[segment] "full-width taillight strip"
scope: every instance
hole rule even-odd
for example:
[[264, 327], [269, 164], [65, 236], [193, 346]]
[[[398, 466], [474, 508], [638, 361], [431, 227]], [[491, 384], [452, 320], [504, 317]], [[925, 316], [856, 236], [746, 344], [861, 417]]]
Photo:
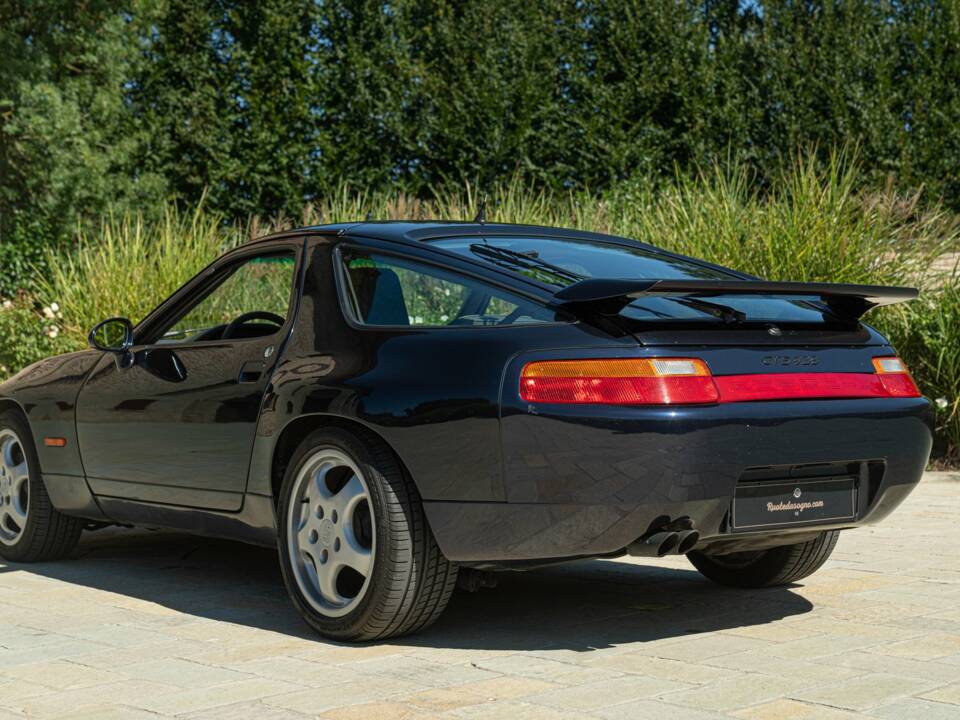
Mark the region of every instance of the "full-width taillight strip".
[[873, 358], [874, 373], [796, 372], [712, 376], [706, 364], [699, 358], [608, 359], [539, 361], [527, 364], [521, 372], [520, 397], [528, 402], [572, 404], [656, 405], [705, 404], [770, 400], [801, 399], [918, 397], [920, 393], [902, 362], [896, 357]]

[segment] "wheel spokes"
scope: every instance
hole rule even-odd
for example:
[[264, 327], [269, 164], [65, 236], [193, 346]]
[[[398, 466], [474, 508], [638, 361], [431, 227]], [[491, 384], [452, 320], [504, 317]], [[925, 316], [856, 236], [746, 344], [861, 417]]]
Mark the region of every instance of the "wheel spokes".
[[354, 474], [337, 493], [333, 495], [330, 502], [340, 515], [346, 517], [356, 504], [362, 500], [367, 499], [367, 494], [366, 489], [358, 477]]
[[29, 471], [25, 460], [18, 465], [11, 467], [5, 467], [7, 474], [11, 481], [12, 487], [16, 489], [29, 480]]
[[29, 499], [29, 470], [22, 443], [11, 429], [2, 429], [0, 433], [0, 541], [10, 545], [17, 540], [26, 527]]
[[344, 605], [351, 599], [341, 595], [337, 588], [337, 580], [339, 573], [339, 567], [329, 560], [320, 565], [317, 570], [319, 582], [318, 588], [322, 596], [335, 605]]
[[12, 517], [22, 529], [27, 521], [28, 486], [29, 487], [28, 477], [21, 477], [18, 482], [13, 483], [13, 491], [9, 497], [8, 508]]
[[349, 567], [365, 577], [369, 576], [372, 564], [372, 551], [361, 546], [354, 535], [352, 529], [348, 529], [344, 534], [344, 540], [335, 554], [336, 559], [339, 565]]
[[306, 552], [310, 547], [312, 543], [311, 540], [311, 533], [316, 531], [311, 526], [308, 517], [303, 523], [297, 533], [297, 541], [300, 548]]
[[370, 496], [366, 482], [356, 465], [341, 452], [331, 449], [320, 451], [304, 465], [289, 512], [288, 521], [289, 542], [298, 582], [311, 603], [324, 614], [337, 616], [348, 612], [362, 596], [372, 571], [374, 557], [372, 519], [369, 514]]
[[329, 499], [332, 495], [327, 484], [327, 476], [336, 466], [335, 462], [323, 462], [314, 472], [312, 481], [309, 485], [309, 490], [306, 498], [309, 502], [314, 503], [325, 499]]
[[314, 552], [310, 549], [302, 551], [303, 559], [303, 565], [314, 585], [325, 600], [334, 605], [343, 605], [350, 598], [345, 598], [336, 589], [336, 572], [331, 563], [322, 559], [322, 552]]
[[14, 457], [14, 450], [19, 447], [19, 442], [13, 435], [6, 435], [0, 444], [0, 463], [8, 473], [20, 464]]

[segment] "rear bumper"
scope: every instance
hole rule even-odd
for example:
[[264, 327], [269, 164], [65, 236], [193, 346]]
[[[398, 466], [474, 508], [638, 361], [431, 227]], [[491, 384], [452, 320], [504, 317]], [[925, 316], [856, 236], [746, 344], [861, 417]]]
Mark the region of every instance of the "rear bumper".
[[837, 525], [817, 525], [816, 530], [863, 525], [880, 520], [896, 508], [919, 481], [928, 460], [932, 441], [930, 406], [925, 399], [924, 398], [737, 403], [706, 407], [603, 408], [603, 415], [590, 416], [583, 408], [545, 407], [536, 412], [513, 412], [502, 417], [505, 502], [425, 502], [428, 519], [442, 550], [450, 560], [474, 564], [521, 562], [616, 554], [662, 519], [689, 516], [702, 535], [698, 548], [760, 546], [801, 541], [812, 532], [810, 526], [745, 533], [731, 531], [729, 517], [734, 490], [746, 471], [770, 466], [783, 467], [829, 463], [849, 463], [871, 468], [875, 476], [861, 501], [855, 521]]

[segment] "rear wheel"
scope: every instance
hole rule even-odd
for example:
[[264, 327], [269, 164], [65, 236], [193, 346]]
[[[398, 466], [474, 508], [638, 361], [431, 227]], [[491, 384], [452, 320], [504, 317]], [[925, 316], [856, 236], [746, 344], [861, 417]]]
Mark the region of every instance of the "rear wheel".
[[798, 581], [812, 574], [824, 564], [832, 552], [839, 536], [839, 531], [825, 531], [811, 541], [762, 550], [724, 554], [711, 554], [695, 551], [688, 553], [687, 558], [704, 576], [720, 584], [737, 587], [751, 588], [783, 585]]
[[39, 463], [29, 427], [20, 413], [14, 410], [0, 412], [0, 557], [8, 561], [25, 562], [52, 560], [66, 556], [73, 549], [82, 531], [84, 521], [64, 515], [53, 507], [39, 472]]
[[297, 609], [314, 629], [332, 639], [356, 641], [380, 639], [418, 631], [435, 621], [448, 602], [456, 582], [458, 568], [441, 554], [425, 519], [418, 492], [388, 449], [373, 436], [360, 437], [339, 429], [315, 431], [302, 441], [287, 467], [280, 494], [278, 516], [280, 558], [285, 584]]

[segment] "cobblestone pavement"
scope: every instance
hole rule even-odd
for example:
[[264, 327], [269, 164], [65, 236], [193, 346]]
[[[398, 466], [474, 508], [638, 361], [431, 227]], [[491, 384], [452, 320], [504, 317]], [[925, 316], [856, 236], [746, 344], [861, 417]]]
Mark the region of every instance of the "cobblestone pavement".
[[657, 720], [845, 718], [863, 716], [898, 720], [960, 718], [960, 475], [930, 474], [902, 508], [881, 525], [844, 533], [829, 565], [799, 586], [748, 592], [719, 588], [702, 579], [682, 558], [655, 562], [591, 561], [504, 577], [497, 588], [457, 594], [443, 619], [427, 633], [392, 643], [353, 647], [326, 643], [308, 633], [286, 600], [272, 551], [164, 532], [110, 531], [88, 534], [72, 561], [34, 566], [0, 566], [0, 720], [23, 717], [121, 719], [169, 717], [274, 720], [312, 716], [346, 718], [510, 718], [649, 718]]

